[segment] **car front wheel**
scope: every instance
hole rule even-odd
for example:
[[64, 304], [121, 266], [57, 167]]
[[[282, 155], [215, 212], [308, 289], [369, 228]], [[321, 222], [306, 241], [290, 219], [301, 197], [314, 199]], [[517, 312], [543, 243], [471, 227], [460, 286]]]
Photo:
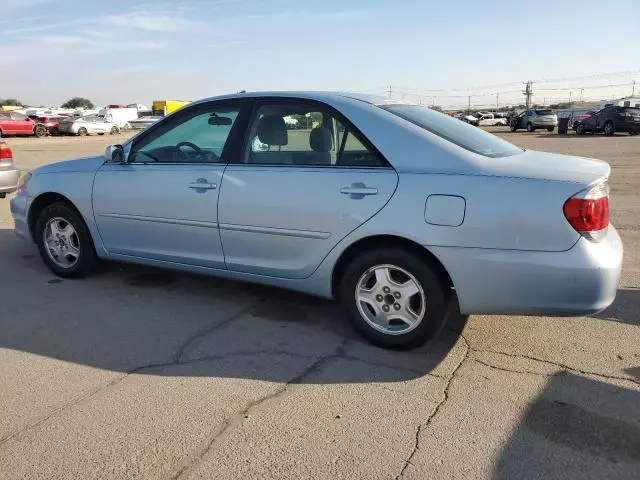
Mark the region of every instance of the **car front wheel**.
[[527, 131], [530, 132], [534, 132], [535, 130], [535, 128], [532, 123], [528, 122], [530, 123], [527, 123]]
[[45, 208], [38, 218], [36, 226], [36, 242], [41, 256], [46, 265], [54, 274], [66, 278], [81, 278], [90, 274], [96, 264], [96, 255], [89, 231], [80, 215], [73, 207], [66, 203], [55, 203]]
[[408, 349], [424, 344], [438, 333], [446, 321], [447, 315], [446, 301], [447, 295], [440, 279], [428, 262], [416, 254], [400, 249], [377, 249], [363, 252], [347, 266], [341, 279], [339, 293], [341, 301], [353, 326], [372, 343], [385, 348], [398, 349]]
[[574, 129], [576, 132], [576, 134], [581, 135], [585, 133], [585, 128], [583, 124], [579, 123], [574, 127]]

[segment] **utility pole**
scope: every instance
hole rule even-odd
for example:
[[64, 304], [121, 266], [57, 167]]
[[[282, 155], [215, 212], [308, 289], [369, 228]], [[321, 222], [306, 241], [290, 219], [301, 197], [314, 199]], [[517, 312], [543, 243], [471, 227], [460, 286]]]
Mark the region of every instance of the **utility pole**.
[[468, 103], [467, 114], [470, 114], [470, 107], [471, 97], [469, 94], [468, 99]]
[[389, 99], [392, 95], [392, 88], [391, 84], [388, 88], [388, 93]]
[[572, 91], [569, 91], [569, 104], [571, 104]]
[[531, 99], [533, 95], [532, 85], [532, 81], [527, 81], [525, 85], [525, 90], [523, 90], [523, 94], [525, 95], [525, 104], [527, 109], [531, 107]]
[[499, 93], [496, 93], [496, 112], [499, 108]]
[[632, 95], [630, 96], [634, 97], [635, 95], [635, 88], [636, 82], [634, 79], [632, 82]]
[[584, 88], [580, 88], [580, 102], [582, 102], [583, 98], [583, 92]]

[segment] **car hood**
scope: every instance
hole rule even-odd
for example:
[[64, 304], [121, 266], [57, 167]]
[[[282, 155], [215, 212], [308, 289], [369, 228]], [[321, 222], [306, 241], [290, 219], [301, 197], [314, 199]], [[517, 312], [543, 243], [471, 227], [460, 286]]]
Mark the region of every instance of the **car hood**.
[[101, 155], [99, 156], [83, 157], [75, 159], [62, 161], [42, 166], [32, 170], [32, 174], [59, 173], [84, 172], [95, 172], [105, 161], [104, 157]]
[[611, 169], [608, 163], [600, 160], [552, 153], [529, 150], [517, 155], [491, 159], [484, 162], [484, 170], [488, 173], [493, 175], [546, 180], [554, 180], [587, 184], [609, 176]]

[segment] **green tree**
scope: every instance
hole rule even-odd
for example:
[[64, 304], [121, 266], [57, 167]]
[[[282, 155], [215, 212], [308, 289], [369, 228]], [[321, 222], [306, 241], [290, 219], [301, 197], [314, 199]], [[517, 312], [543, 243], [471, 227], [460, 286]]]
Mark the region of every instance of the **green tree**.
[[24, 104], [20, 101], [16, 99], [3, 99], [5, 100], [0, 100], [0, 105], [7, 106], [16, 106], [20, 107]]
[[94, 104], [88, 99], [80, 97], [75, 97], [62, 104], [62, 108], [72, 108], [74, 109], [81, 108], [94, 109]]

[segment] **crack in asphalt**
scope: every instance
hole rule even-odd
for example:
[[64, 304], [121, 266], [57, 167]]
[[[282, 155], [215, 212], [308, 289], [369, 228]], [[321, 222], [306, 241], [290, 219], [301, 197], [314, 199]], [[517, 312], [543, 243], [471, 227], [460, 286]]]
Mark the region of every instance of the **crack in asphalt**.
[[613, 380], [628, 381], [640, 385], [640, 381], [625, 376], [613, 375], [596, 372], [575, 368], [562, 363], [542, 359], [527, 355], [509, 353], [487, 349], [472, 349], [473, 352], [482, 353], [488, 353], [504, 355], [513, 358], [517, 358], [530, 360], [555, 366], [563, 370], [578, 373], [585, 375], [591, 375]]
[[423, 428], [427, 428], [449, 398], [449, 390], [453, 380], [460, 368], [467, 359], [470, 351], [471, 351], [468, 341], [460, 333], [460, 337], [465, 345], [465, 352], [461, 360], [452, 372], [446, 382], [441, 401], [436, 405], [432, 412], [423, 424], [419, 424], [416, 430], [414, 445], [412, 451], [406, 459], [399, 474], [395, 478], [395, 480], [402, 478], [409, 465], [413, 465], [412, 462], [413, 458], [419, 449], [420, 436]]
[[[628, 381], [640, 385], [640, 381], [630, 377], [601, 373], [580, 369], [561, 363], [542, 359], [524, 354], [517, 354], [488, 349], [479, 349], [471, 347], [471, 344], [461, 331], [450, 329], [452, 331], [460, 335], [460, 336], [465, 342], [470, 352], [481, 353], [488, 353], [502, 355], [514, 358], [526, 359], [529, 360], [555, 366], [562, 370], [578, 373], [585, 375], [591, 375], [613, 380]], [[516, 373], [539, 375], [544, 375], [546, 374], [533, 372], [512, 370], [507, 368], [497, 367], [494, 365], [486, 365], [489, 367], [500, 369], [511, 372]], [[470, 359], [482, 363], [476, 359]]]
[[196, 467], [202, 462], [216, 442], [228, 431], [232, 428], [240, 425], [247, 417], [250, 411], [269, 401], [271, 401], [285, 394], [291, 385], [298, 384], [302, 382], [306, 377], [319, 370], [330, 361], [344, 357], [344, 352], [343, 347], [347, 341], [346, 337], [336, 348], [333, 353], [319, 358], [288, 382], [282, 384], [280, 388], [271, 393], [251, 402], [240, 412], [231, 419], [224, 422], [222, 426], [210, 440], [205, 447], [195, 459], [188, 465], [180, 469], [172, 478], [172, 480], [177, 480], [186, 476]]
[[518, 370], [502, 367], [497, 366], [475, 358], [471, 358], [467, 359], [482, 365], [493, 369], [511, 373], [528, 374], [538, 376], [550, 377], [555, 374], [541, 373], [543, 372], [536, 372], [528, 370]]
[[224, 320], [194, 334], [184, 341], [178, 349], [173, 361], [169, 362], [159, 362], [137, 367], [125, 372], [108, 382], [75, 397], [71, 400], [55, 408], [44, 416], [32, 423], [1, 438], [0, 439], [0, 448], [9, 440], [21, 434], [36, 428], [53, 417], [62, 412], [91, 398], [102, 391], [116, 385], [129, 376], [146, 369], [172, 366], [191, 362], [180, 362], [185, 350], [191, 343], [208, 334], [230, 323], [249, 311], [260, 303], [265, 301], [269, 297], [263, 297], [235, 314]]

